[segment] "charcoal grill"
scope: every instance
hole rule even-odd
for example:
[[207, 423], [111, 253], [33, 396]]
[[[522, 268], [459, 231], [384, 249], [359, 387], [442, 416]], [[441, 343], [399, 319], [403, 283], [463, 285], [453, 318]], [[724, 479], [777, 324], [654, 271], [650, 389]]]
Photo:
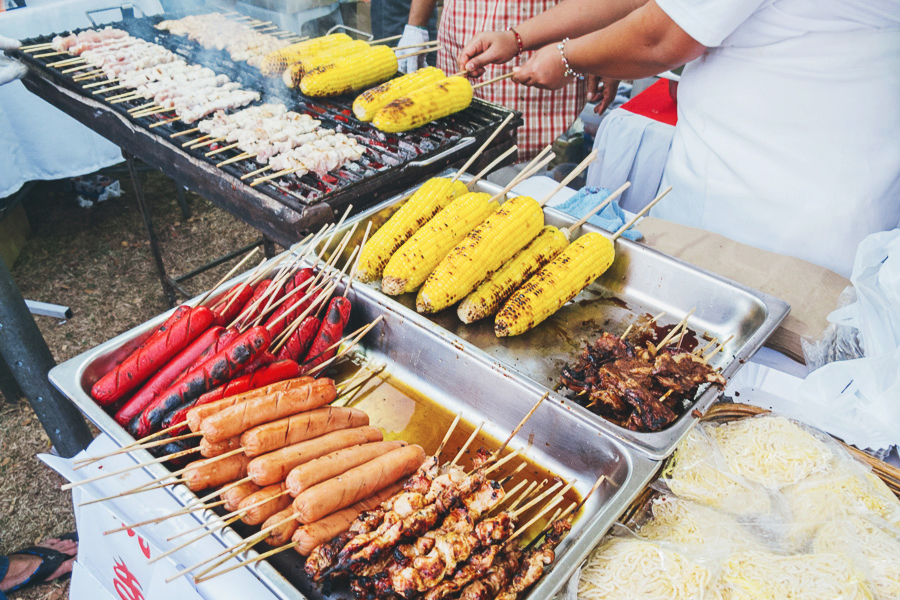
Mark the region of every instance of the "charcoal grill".
[[[263, 77], [257, 69], [232, 60], [226, 52], [204, 48], [189, 40], [152, 27], [161, 20], [181, 15], [126, 18], [112, 25], [135, 36], [164, 46], [189, 62], [212, 68], [262, 95], [261, 102], [283, 102], [290, 110], [315, 116], [326, 127], [355, 138], [367, 149], [364, 157], [323, 175], [312, 173], [287, 175], [253, 188], [239, 177], [260, 167], [251, 159], [217, 168], [216, 164], [241, 153], [237, 148], [208, 157], [203, 154], [218, 147], [182, 148], [182, 142], [191, 136], [172, 139], [170, 135], [193, 127], [179, 122], [149, 128], [150, 124], [171, 118], [171, 112], [135, 119], [127, 111], [145, 102], [143, 98], [112, 105], [82, 86], [93, 81], [75, 82], [76, 73], [66, 74], [48, 65], [61, 57], [37, 58], [18, 50], [10, 53], [30, 67], [23, 81], [27, 89], [87, 125], [123, 149], [250, 224], [272, 240], [286, 246], [300, 239], [302, 235], [333, 220], [351, 204], [357, 212], [452, 165], [461, 164], [512, 111], [477, 99], [466, 110], [404, 134], [386, 134], [355, 118], [351, 111], [352, 97], [313, 99], [285, 87], [279, 80]], [[516, 141], [516, 129], [523, 123], [518, 113], [472, 168], [480, 168]], [[53, 35], [23, 41], [23, 45], [47, 43]]]

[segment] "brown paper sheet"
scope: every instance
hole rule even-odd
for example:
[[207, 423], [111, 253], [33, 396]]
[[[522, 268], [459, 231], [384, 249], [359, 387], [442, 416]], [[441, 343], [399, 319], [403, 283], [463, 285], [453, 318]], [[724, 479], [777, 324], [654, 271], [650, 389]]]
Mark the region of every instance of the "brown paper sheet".
[[836, 308], [839, 295], [850, 283], [847, 279], [827, 269], [796, 258], [781, 255], [751, 247], [710, 232], [649, 217], [639, 222], [638, 229], [646, 236], [641, 242], [655, 249], [694, 265], [785, 300], [791, 307], [791, 312], [767, 342], [767, 346], [783, 353], [799, 362], [805, 362], [800, 341], [801, 335], [816, 339], [821, 336], [828, 324], [826, 316]]

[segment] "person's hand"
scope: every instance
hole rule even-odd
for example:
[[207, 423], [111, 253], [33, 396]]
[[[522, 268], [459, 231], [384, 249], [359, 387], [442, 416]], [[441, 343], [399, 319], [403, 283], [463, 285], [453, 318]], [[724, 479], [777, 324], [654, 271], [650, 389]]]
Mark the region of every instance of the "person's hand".
[[[429, 41], [429, 34], [427, 29], [407, 24], [400, 39], [396, 45], [407, 49], [400, 51], [402, 55], [413, 53], [425, 47], [414, 47]], [[425, 67], [425, 54], [418, 55], [399, 60], [399, 70], [407, 74], [415, 71], [421, 67]]]
[[615, 99], [620, 81], [615, 79], [600, 77], [593, 75], [586, 75], [587, 101], [593, 103], [597, 103], [593, 111], [600, 116], [610, 105]]
[[492, 31], [476, 34], [463, 48], [458, 58], [458, 64], [461, 71], [467, 71], [470, 77], [480, 77], [484, 74], [486, 65], [507, 63], [518, 55], [518, 44], [515, 34], [511, 31]]
[[21, 42], [19, 40], [0, 35], [0, 51], [12, 50], [16, 50], [21, 46]]
[[[27, 67], [19, 62], [0, 55], [0, 86], [21, 78], [27, 73]], [[22, 44], [17, 40], [0, 35], [0, 51], [5, 50], [14, 50], [19, 48]]]
[[512, 80], [521, 84], [548, 90], [560, 89], [572, 82], [572, 78], [564, 76], [565, 70], [558, 49], [555, 44], [546, 46], [535, 52], [533, 56], [522, 66], [513, 69], [514, 73]]

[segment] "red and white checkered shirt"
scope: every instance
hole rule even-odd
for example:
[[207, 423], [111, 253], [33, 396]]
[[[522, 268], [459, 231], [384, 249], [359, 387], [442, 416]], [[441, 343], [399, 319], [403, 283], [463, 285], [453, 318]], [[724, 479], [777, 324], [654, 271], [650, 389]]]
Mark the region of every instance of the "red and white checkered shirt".
[[[518, 130], [519, 160], [529, 160], [545, 146], [565, 132], [581, 111], [585, 103], [586, 89], [583, 81], [577, 81], [556, 92], [520, 85], [508, 79], [475, 90], [476, 97], [522, 112], [525, 125]], [[443, 48], [437, 54], [437, 66], [449, 74], [459, 71], [457, 59], [464, 45], [477, 33], [484, 31], [504, 31], [558, 4], [557, 0], [540, 0], [516, 2], [504, 0], [445, 0], [437, 37]], [[522, 56], [502, 65], [488, 65], [483, 81], [509, 72], [515, 66], [524, 64], [532, 53], [526, 51]]]

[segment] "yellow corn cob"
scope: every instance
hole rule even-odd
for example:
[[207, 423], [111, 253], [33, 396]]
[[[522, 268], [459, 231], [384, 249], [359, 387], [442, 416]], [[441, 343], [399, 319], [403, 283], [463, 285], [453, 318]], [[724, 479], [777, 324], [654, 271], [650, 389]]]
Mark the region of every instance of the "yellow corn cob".
[[416, 90], [447, 78], [443, 71], [435, 67], [425, 67], [414, 72], [389, 81], [369, 90], [365, 91], [356, 98], [353, 104], [353, 111], [357, 118], [367, 122], [372, 120], [378, 111], [394, 100], [401, 98]]
[[341, 95], [367, 88], [385, 81], [398, 71], [398, 62], [392, 49], [383, 45], [375, 45], [362, 52], [335, 61], [332, 65], [317, 68], [303, 75], [300, 87], [303, 94], [316, 97]]
[[484, 280], [532, 240], [540, 231], [543, 226], [543, 213], [537, 201], [530, 197], [518, 196], [504, 203], [500, 209], [472, 231], [452, 250], [429, 276], [420, 290], [416, 302], [417, 311], [423, 313], [433, 313], [448, 307], [466, 296]]
[[341, 58], [362, 52], [369, 49], [369, 43], [358, 40], [330, 47], [316, 53], [307, 55], [287, 67], [282, 74], [282, 79], [286, 86], [293, 89], [298, 87], [304, 75], [314, 69], [330, 65]]
[[268, 54], [261, 60], [260, 69], [264, 76], [280, 76], [289, 65], [305, 57], [322, 51], [326, 49], [353, 41], [348, 35], [341, 33], [336, 33], [296, 43]]
[[495, 334], [499, 337], [518, 335], [532, 328], [553, 314], [606, 271], [615, 259], [615, 251], [613, 243], [601, 234], [592, 232], [580, 237], [517, 290], [497, 315], [495, 322]]
[[380, 130], [391, 133], [407, 131], [467, 108], [472, 103], [473, 89], [468, 80], [462, 77], [449, 77], [443, 80], [412, 92], [405, 97], [395, 100], [380, 110], [375, 116], [372, 122]]
[[416, 290], [455, 245], [499, 208], [497, 202], [490, 202], [492, 195], [484, 193], [467, 193], [453, 201], [413, 235], [392, 257], [384, 269], [382, 284], [383, 293], [395, 295]]
[[568, 244], [566, 236], [556, 227], [546, 226], [534, 239], [499, 270], [492, 275], [480, 285], [459, 305], [457, 312], [460, 319], [465, 323], [470, 323], [496, 313], [503, 304], [522, 284], [565, 249]]
[[451, 183], [451, 179], [441, 178], [432, 178], [420, 187], [386, 223], [376, 231], [361, 251], [357, 271], [359, 280], [365, 283], [379, 279], [385, 266], [395, 252], [399, 248], [436, 214], [454, 199], [468, 192], [466, 185], [459, 181]]

